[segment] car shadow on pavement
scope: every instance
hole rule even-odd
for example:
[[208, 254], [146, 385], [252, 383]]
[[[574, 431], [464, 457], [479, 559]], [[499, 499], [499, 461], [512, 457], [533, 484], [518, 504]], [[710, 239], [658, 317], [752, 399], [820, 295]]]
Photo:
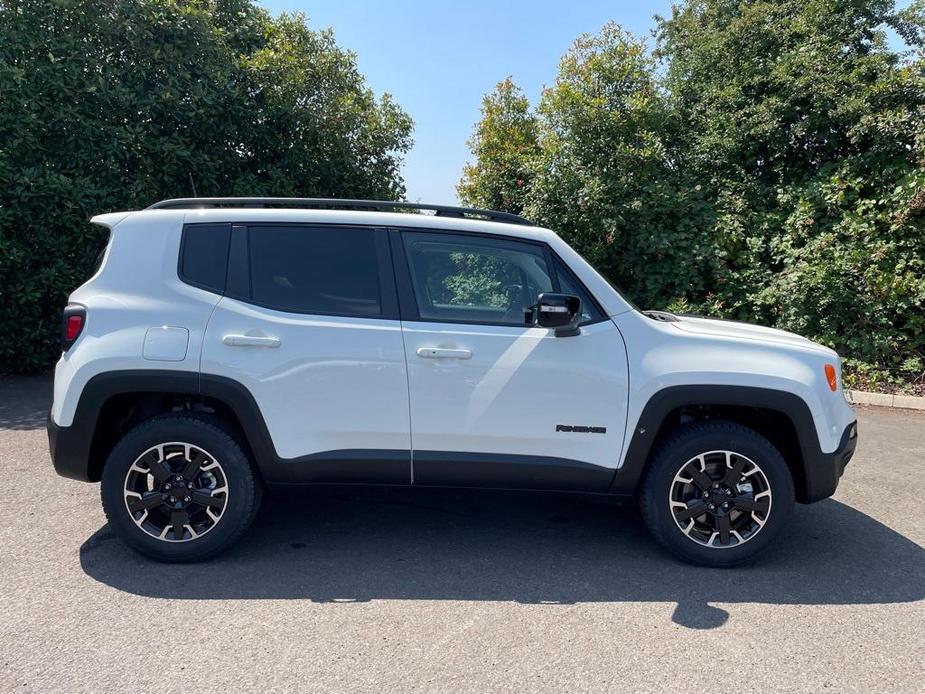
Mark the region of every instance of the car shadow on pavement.
[[691, 629], [708, 629], [722, 626], [730, 615], [716, 603], [808, 604], [879, 604], [920, 601], [925, 595], [925, 549], [861, 512], [831, 499], [809, 506], [800, 506], [780, 539], [750, 566], [723, 570], [692, 567], [672, 559], [649, 538], [635, 511], [580, 497], [468, 491], [390, 490], [384, 493], [314, 490], [268, 495], [258, 519], [244, 539], [227, 553], [203, 564], [161, 565], [132, 552], [104, 526], [85, 542], [80, 551], [81, 568], [92, 578], [117, 589], [144, 596], [172, 599], [303, 599], [322, 602], [358, 602], [374, 600], [469, 600], [553, 604], [636, 601], [677, 603], [672, 620]]

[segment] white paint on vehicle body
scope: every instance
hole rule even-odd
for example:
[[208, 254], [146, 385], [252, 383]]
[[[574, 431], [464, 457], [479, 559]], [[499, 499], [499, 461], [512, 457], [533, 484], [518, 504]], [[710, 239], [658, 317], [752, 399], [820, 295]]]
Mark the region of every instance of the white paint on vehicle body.
[[[415, 450], [507, 454], [570, 459], [616, 469], [625, 428], [628, 383], [625, 351], [620, 333], [609, 320], [582, 327], [580, 336], [558, 337], [549, 329], [420, 322], [404, 323], [405, 348], [408, 359], [412, 430]], [[422, 347], [461, 349], [471, 353], [470, 359], [423, 359], [415, 353]], [[606, 434], [564, 433], [556, 430], [557, 424], [606, 427]]]
[[143, 354], [144, 359], [154, 361], [167, 361], [172, 362], [185, 360], [189, 339], [189, 329], [173, 326], [159, 326], [149, 328], [145, 335]]
[[[301, 315], [264, 308], [225, 297], [219, 302], [210, 321], [202, 354], [202, 372], [231, 378], [246, 386], [258, 403], [279, 457], [292, 458], [328, 451], [350, 449], [409, 450], [410, 438], [406, 368], [400, 321], [390, 320]], [[228, 345], [223, 339], [228, 334], [245, 334], [276, 338], [278, 347]]]

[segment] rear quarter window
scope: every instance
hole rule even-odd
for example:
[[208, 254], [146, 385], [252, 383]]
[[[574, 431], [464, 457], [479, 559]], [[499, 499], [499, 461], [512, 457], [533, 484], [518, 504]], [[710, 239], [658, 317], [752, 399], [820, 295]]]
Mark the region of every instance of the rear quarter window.
[[190, 285], [218, 293], [224, 293], [226, 281], [231, 228], [228, 224], [192, 224], [184, 227], [181, 245], [178, 274], [181, 280]]

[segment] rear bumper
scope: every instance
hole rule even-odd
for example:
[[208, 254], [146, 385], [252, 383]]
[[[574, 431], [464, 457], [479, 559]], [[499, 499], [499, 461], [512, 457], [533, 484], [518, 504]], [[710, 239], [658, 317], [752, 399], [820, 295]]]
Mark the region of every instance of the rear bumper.
[[57, 473], [63, 477], [83, 481], [100, 481], [91, 477], [88, 463], [92, 432], [82, 432], [80, 427], [75, 425], [70, 427], [61, 427], [56, 424], [49, 412], [46, 427], [49, 444], [50, 457]]
[[855, 451], [857, 443], [857, 421], [847, 426], [842, 435], [838, 446], [833, 453], [821, 453], [813, 460], [805, 460], [806, 494], [805, 499], [800, 499], [806, 503], [814, 502], [832, 496], [836, 489], [846, 466], [851, 459]]

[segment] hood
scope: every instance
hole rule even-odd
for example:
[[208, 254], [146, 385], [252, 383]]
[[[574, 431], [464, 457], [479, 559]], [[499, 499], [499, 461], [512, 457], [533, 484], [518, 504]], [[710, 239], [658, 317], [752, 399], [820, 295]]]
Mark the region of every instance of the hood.
[[676, 315], [671, 323], [676, 328], [688, 333], [753, 340], [769, 343], [791, 345], [806, 348], [813, 348], [830, 352], [828, 348], [799, 335], [781, 330], [738, 322], [719, 319], [712, 319], [683, 315]]

